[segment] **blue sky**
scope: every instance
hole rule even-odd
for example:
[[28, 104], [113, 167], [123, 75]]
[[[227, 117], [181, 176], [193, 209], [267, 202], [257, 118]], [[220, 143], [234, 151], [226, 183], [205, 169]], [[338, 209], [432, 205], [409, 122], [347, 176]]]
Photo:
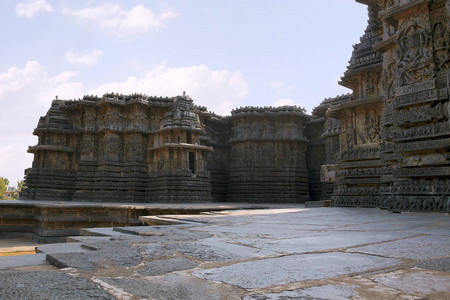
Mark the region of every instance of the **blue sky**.
[[33, 155], [26, 153], [28, 146], [37, 144], [37, 138], [31, 134], [41, 116], [45, 115], [56, 95], [61, 99], [77, 99], [86, 94], [101, 95], [106, 92], [131, 93], [144, 93], [149, 95], [170, 96], [180, 95], [185, 90], [197, 104], [207, 106], [210, 111], [227, 116], [232, 108], [249, 105], [256, 106], [297, 105], [306, 108], [308, 113], [325, 98], [351, 92], [336, 83], [344, 72], [350, 58], [353, 44], [357, 43], [367, 24], [367, 7], [350, 0], [206, 0], [110, 1], [28, 0], [21, 1], [1, 0], [0, 5], [0, 108], [0, 176], [9, 178], [12, 183], [23, 178], [23, 170], [31, 166]]

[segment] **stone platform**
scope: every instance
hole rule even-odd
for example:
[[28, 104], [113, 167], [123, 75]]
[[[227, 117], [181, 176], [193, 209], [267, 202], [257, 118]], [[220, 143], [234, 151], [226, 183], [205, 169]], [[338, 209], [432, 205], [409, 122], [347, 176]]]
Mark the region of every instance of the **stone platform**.
[[242, 299], [246, 300], [293, 299], [450, 299], [450, 216], [443, 213], [406, 213], [396, 214], [372, 208], [306, 208], [298, 205], [287, 208], [205, 212], [199, 215], [181, 215], [151, 216], [141, 219], [165, 221], [167, 225], [86, 229], [82, 231], [86, 236], [71, 237], [71, 243], [44, 245], [37, 247], [38, 254], [6, 257], [0, 257], [0, 293], [4, 299], [194, 299]]
[[135, 226], [141, 224], [139, 216], [170, 214], [197, 214], [201, 212], [242, 209], [266, 208], [271, 207], [283, 207], [283, 203], [279, 205], [236, 203], [203, 203], [181, 204], [153, 203], [149, 204], [135, 203], [109, 203], [105, 202], [99, 203], [67, 201], [45, 201], [23, 200], [5, 200], [0, 202], [0, 236], [16, 237], [25, 236], [30, 237], [41, 243], [64, 242], [67, 236], [78, 235], [81, 228], [124, 226]]

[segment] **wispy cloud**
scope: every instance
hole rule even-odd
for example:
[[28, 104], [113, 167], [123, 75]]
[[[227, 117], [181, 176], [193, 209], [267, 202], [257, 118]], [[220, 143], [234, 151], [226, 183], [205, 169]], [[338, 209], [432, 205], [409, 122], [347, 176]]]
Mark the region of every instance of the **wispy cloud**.
[[67, 63], [72, 64], [87, 66], [91, 66], [96, 64], [103, 55], [103, 51], [99, 50], [94, 50], [93, 52], [89, 53], [85, 53], [73, 52], [69, 51], [65, 53], [65, 59]]
[[295, 101], [295, 100], [288, 98], [283, 98], [285, 99], [280, 99], [274, 102], [273, 106], [286, 106], [284, 105], [291, 106], [298, 105]]
[[269, 83], [269, 88], [275, 91], [276, 91], [281, 94], [286, 92], [292, 89], [293, 88], [289, 85], [288, 85], [283, 81], [273, 81]]
[[75, 18], [84, 25], [99, 31], [107, 35], [122, 39], [129, 40], [136, 38], [151, 31], [156, 31], [166, 26], [166, 21], [173, 19], [178, 17], [178, 13], [173, 10], [163, 10], [158, 13], [156, 13], [141, 4], [134, 7], [127, 11], [122, 8], [119, 4], [108, 3], [104, 3], [96, 7], [75, 10], [68, 8], [63, 8], [63, 13]]
[[17, 4], [15, 10], [16, 10], [16, 14], [21, 17], [32, 18], [39, 12], [49, 12], [53, 11], [53, 9], [51, 5], [44, 0], [36, 0], [34, 1], [29, 1], [26, 3], [22, 3], [22, 2]]

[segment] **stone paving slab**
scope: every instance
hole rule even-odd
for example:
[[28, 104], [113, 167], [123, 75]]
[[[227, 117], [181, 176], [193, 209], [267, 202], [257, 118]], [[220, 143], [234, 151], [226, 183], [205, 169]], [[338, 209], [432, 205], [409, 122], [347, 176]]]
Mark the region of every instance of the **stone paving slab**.
[[450, 275], [439, 275], [426, 271], [406, 272], [400, 271], [387, 274], [380, 275], [373, 278], [373, 281], [395, 289], [408, 294], [422, 294], [447, 293], [450, 289]]
[[356, 286], [342, 285], [323, 285], [323, 286], [307, 288], [299, 290], [290, 291], [286, 291], [279, 293], [272, 293], [257, 295], [253, 295], [244, 297], [243, 300], [284, 300], [293, 299], [314, 300], [329, 299], [331, 294], [334, 300], [347, 300], [358, 295], [356, 291]]
[[8, 256], [4, 256], [0, 257], [0, 270], [6, 270], [16, 268], [31, 266], [46, 265], [50, 264], [46, 259], [46, 254], [25, 254], [27, 255]]
[[192, 257], [202, 261], [214, 262], [218, 262], [258, 258], [270, 256], [279, 255], [277, 252], [258, 249], [240, 245], [238, 245], [215, 239], [205, 239], [196, 242], [186, 243], [175, 243], [164, 246], [166, 249], [180, 252], [184, 255]]
[[47, 260], [58, 267], [63, 268], [72, 267], [80, 270], [92, 272], [101, 269], [115, 267], [130, 267], [138, 265], [142, 260], [142, 255], [137, 250], [137, 248], [126, 242], [112, 241], [107, 242], [103, 241], [96, 244], [87, 245], [93, 251], [73, 253], [53, 253], [47, 254]]
[[349, 274], [397, 266], [401, 264], [402, 260], [347, 253], [324, 253], [322, 254], [315, 254], [293, 255], [276, 258], [271, 258], [238, 263], [228, 266], [218, 268], [195, 271], [192, 275], [202, 278], [214, 281], [219, 281], [246, 289], [252, 289], [312, 280], [324, 279], [345, 274]]
[[74, 277], [57, 271], [0, 271], [0, 299], [18, 299], [25, 300], [48, 299], [93, 300], [111, 300], [116, 299], [107, 293], [101, 288], [89, 280], [85, 278]]
[[343, 249], [363, 244], [379, 243], [412, 236], [413, 234], [406, 232], [372, 232], [370, 235], [365, 232], [335, 232], [337, 233], [308, 237], [285, 239], [248, 239], [241, 239], [238, 241], [242, 244], [257, 248], [284, 253], [304, 253], [318, 251], [322, 251], [334, 249]]
[[437, 271], [448, 272], [450, 273], [450, 256], [448, 257], [439, 258], [435, 259], [432, 259], [420, 261], [416, 264], [416, 267], [424, 269], [433, 270]]
[[45, 254], [54, 253], [68, 253], [79, 252], [83, 252], [90, 251], [82, 246], [82, 243], [56, 243], [58, 244], [53, 244], [41, 245], [37, 247], [36, 248], [36, 253], [47, 253]]
[[156, 260], [149, 262], [145, 262], [145, 269], [138, 272], [143, 276], [153, 276], [165, 274], [172, 272], [185, 270], [192, 269], [198, 266], [198, 263], [192, 261], [185, 258], [177, 257], [178, 258], [164, 259]]
[[246, 292], [235, 287], [215, 282], [209, 282], [194, 277], [181, 275], [165, 275], [167, 276], [152, 277], [151, 280], [132, 278], [101, 278], [99, 279], [108, 284], [119, 288], [133, 295], [147, 299], [164, 300], [170, 299], [199, 300], [201, 299], [210, 300], [240, 299]]
[[399, 257], [415, 259], [426, 259], [450, 255], [450, 237], [446, 236], [430, 235], [425, 236], [420, 236], [408, 238], [400, 240], [354, 248], [347, 251], [394, 257]]
[[[3, 282], [5, 291], [33, 299], [38, 299], [38, 283], [48, 279], [61, 284], [41, 285], [50, 289], [45, 299], [76, 299], [77, 293], [73, 292], [74, 297], [68, 297], [66, 286], [78, 290], [83, 299], [100, 299], [104, 296], [127, 300], [148, 299], [279, 299], [381, 299], [386, 300], [421, 299], [450, 299], [449, 276], [449, 240], [450, 216], [446, 214], [428, 213], [408, 213], [396, 214], [376, 209], [342, 208], [322, 208], [306, 209], [296, 206], [291, 209], [284, 207], [277, 209], [214, 212], [202, 215], [171, 215], [170, 218], [191, 219], [190, 225], [144, 226], [82, 230], [90, 236], [72, 237], [73, 244], [55, 244], [38, 246], [46, 253], [20, 257], [7, 257], [5, 268], [18, 273], [28, 271], [38, 272], [31, 286], [33, 298], [18, 291], [16, 279]], [[415, 289], [407, 285], [415, 283]], [[97, 289], [106, 294], [97, 294]], [[57, 270], [50, 262], [61, 269]]]

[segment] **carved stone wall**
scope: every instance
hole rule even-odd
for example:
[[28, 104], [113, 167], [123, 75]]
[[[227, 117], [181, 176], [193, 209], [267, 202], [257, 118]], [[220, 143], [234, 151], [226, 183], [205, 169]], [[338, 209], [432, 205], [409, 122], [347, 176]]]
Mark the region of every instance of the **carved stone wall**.
[[277, 108], [263, 108], [247, 107], [233, 110], [231, 118], [232, 124], [232, 136], [230, 140], [230, 181], [227, 201], [261, 202], [302, 202], [309, 200], [308, 181], [308, 172], [305, 155], [308, 142], [303, 133], [303, 123], [311, 118], [301, 108], [285, 106]]
[[46, 116], [41, 118], [34, 133], [39, 136], [39, 143], [28, 150], [35, 155], [32, 168], [26, 170], [27, 189], [23, 190], [22, 199], [52, 199], [59, 200], [131, 202], [212, 201], [210, 174], [206, 168], [206, 154], [212, 151], [212, 147], [201, 144], [201, 139], [206, 133], [204, 129], [204, 119], [208, 116], [207, 109], [194, 106], [191, 99], [187, 95], [170, 98], [149, 97], [135, 94], [127, 96], [115, 94], [107, 94], [100, 98], [88, 96], [79, 101], [69, 101], [55, 100]]

